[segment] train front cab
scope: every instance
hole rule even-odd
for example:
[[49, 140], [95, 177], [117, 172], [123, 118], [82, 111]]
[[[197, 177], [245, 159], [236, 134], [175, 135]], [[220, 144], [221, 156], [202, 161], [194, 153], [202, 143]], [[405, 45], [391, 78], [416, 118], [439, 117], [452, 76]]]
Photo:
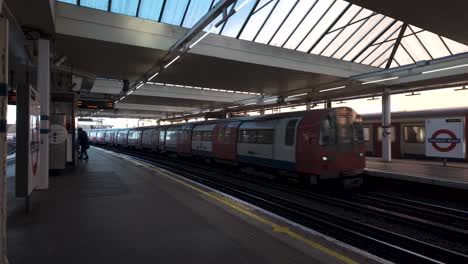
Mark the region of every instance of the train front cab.
[[362, 184], [362, 177], [355, 177], [361, 174], [365, 167], [365, 146], [363, 140], [362, 122], [356, 112], [350, 108], [343, 107], [327, 110], [306, 112], [304, 117], [299, 126], [297, 132], [297, 138], [298, 142], [297, 151], [297, 167], [298, 171], [308, 176], [310, 183], [314, 184], [320, 180], [335, 179], [343, 179], [345, 184], [358, 185]]

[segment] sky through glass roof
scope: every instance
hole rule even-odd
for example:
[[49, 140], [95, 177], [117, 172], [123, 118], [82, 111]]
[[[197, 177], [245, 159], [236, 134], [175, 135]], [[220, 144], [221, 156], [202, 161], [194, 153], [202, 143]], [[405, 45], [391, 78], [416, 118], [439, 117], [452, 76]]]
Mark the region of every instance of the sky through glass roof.
[[[468, 46], [443, 37], [412, 25], [405, 26], [403, 22], [374, 12], [343, 0], [250, 0], [245, 6], [211, 33], [230, 37], [334, 58], [383, 68], [387, 65], [400, 33], [404, 29], [404, 34], [401, 42], [396, 51], [394, 59], [390, 62], [391, 68], [414, 63], [421, 60], [429, 60], [460, 53], [468, 52]], [[58, 0], [68, 3], [151, 20], [163, 23], [190, 28], [211, 8], [215, 5], [218, 0]], [[240, 6], [245, 0], [237, 0], [229, 9]], [[209, 30], [221, 19], [219, 17], [205, 29]]]

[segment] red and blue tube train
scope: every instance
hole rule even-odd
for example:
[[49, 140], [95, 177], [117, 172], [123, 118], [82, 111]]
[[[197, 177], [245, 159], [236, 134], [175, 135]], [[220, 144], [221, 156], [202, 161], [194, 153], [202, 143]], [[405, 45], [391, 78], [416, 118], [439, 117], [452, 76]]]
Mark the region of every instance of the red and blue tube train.
[[91, 144], [107, 145], [124, 148], [130, 148], [161, 153], [174, 153], [180, 156], [209, 159], [218, 162], [230, 163], [235, 166], [250, 166], [276, 170], [279, 175], [286, 175], [299, 178], [310, 184], [314, 184], [324, 180], [333, 179], [343, 180], [347, 184], [360, 185], [362, 181], [360, 175], [363, 171], [365, 166], [365, 147], [363, 137], [362, 119], [353, 109], [345, 107], [338, 108], [276, 114], [261, 116], [244, 117], [152, 127], [142, 127], [127, 129], [97, 129], [88, 131]]

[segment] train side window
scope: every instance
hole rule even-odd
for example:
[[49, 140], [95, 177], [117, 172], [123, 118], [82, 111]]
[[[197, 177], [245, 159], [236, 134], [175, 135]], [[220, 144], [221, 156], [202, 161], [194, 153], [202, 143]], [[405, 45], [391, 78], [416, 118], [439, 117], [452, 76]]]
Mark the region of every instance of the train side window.
[[287, 124], [285, 134], [285, 145], [290, 146], [294, 145], [295, 137], [295, 130], [297, 122], [297, 120], [290, 120]]
[[225, 130], [224, 128], [220, 128], [218, 131], [218, 142], [225, 142]]
[[232, 129], [229, 128], [225, 129], [224, 142], [225, 143], [230, 143], [231, 141], [231, 130]]
[[259, 144], [273, 144], [274, 138], [274, 131], [269, 129], [263, 129], [257, 131], [256, 143]]
[[210, 131], [204, 131], [202, 137], [202, 141], [212, 141], [212, 132]]
[[370, 140], [370, 128], [368, 127], [363, 127], [363, 136], [364, 142], [369, 142]]
[[421, 144], [425, 143], [425, 127], [417, 126], [405, 126], [404, 129], [404, 142], [407, 143], [414, 143]]
[[192, 141], [201, 141], [201, 132], [199, 131], [193, 131], [192, 134]]
[[[378, 141], [382, 142], [382, 128], [380, 125], [377, 129], [378, 139]], [[391, 142], [395, 142], [395, 128], [393, 125], [390, 129], [391, 133]]]
[[256, 143], [256, 139], [257, 131], [255, 130], [241, 130], [240, 133], [240, 142], [243, 143], [248, 143], [253, 144], [251, 143]]

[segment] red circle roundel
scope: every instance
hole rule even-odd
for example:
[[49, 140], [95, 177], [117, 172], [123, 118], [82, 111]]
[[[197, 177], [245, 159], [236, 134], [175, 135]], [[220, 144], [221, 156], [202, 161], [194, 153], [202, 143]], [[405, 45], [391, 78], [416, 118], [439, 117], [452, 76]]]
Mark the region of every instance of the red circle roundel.
[[[439, 146], [437, 142], [431, 142], [432, 146], [437, 150], [441, 152], [448, 152], [452, 150], [456, 147], [456, 143], [454, 142], [448, 143], [450, 144], [446, 147], [443, 147]], [[438, 138], [436, 137], [442, 134], [447, 134], [452, 140], [456, 140], [457, 139], [455, 134], [451, 131], [446, 129], [442, 129], [437, 131], [432, 135], [433, 136], [430, 138], [435, 139]]]

